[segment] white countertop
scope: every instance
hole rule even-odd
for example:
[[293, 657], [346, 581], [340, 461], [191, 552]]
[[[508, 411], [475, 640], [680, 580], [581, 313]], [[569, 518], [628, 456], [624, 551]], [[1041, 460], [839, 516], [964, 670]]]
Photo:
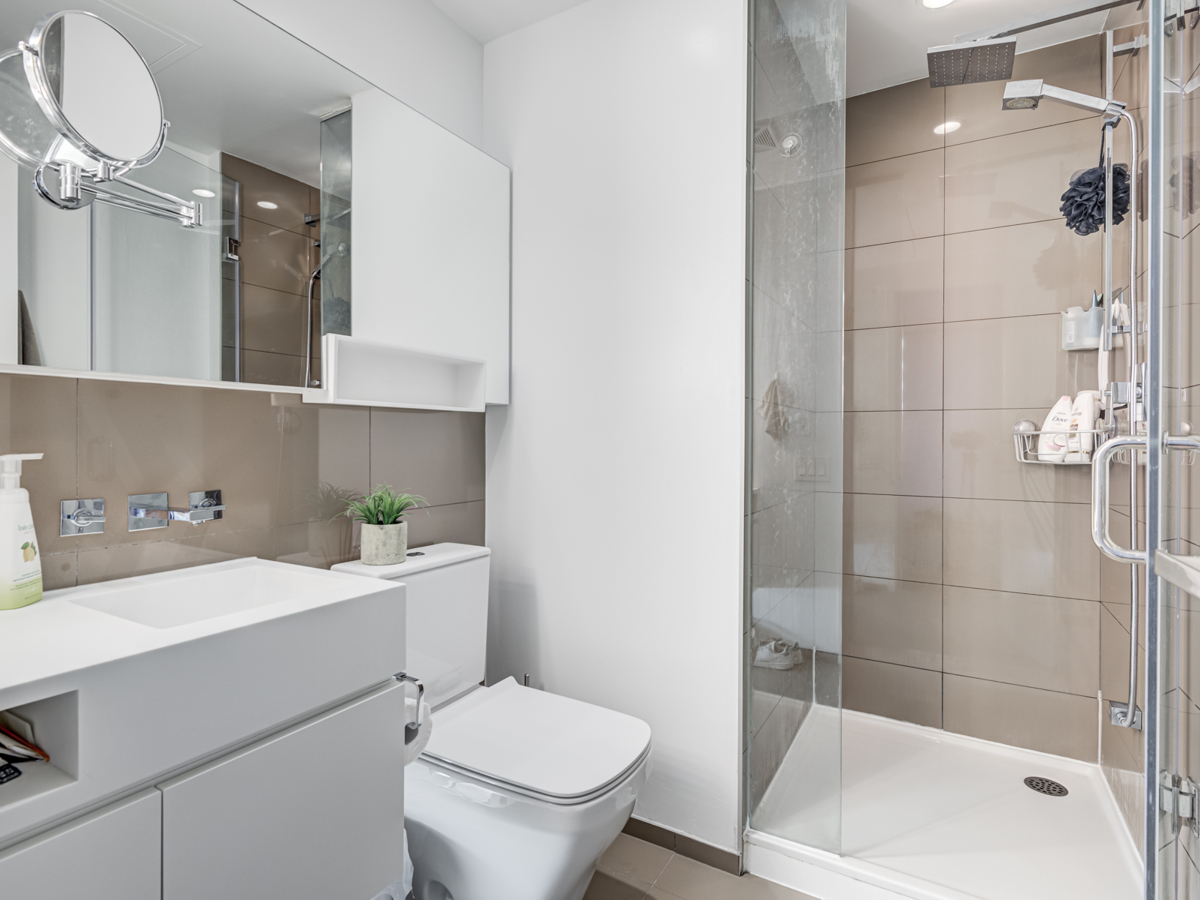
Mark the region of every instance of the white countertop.
[[[0, 691], [120, 659], [137, 655], [356, 597], [386, 590], [388, 585], [344, 574], [303, 567], [303, 574], [324, 580], [321, 595], [289, 598], [274, 603], [172, 628], [154, 628], [70, 602], [118, 592], [132, 585], [147, 585], [168, 593], [176, 583], [194, 577], [197, 570], [185, 569], [48, 592], [42, 601], [20, 609], [0, 611]], [[200, 567], [207, 572], [272, 567], [287, 571], [298, 568], [283, 563], [247, 558]]]
[[0, 611], [0, 710], [13, 709], [33, 724], [36, 739], [51, 755], [50, 763], [28, 763], [22, 777], [0, 786], [0, 849], [126, 791], [138, 790], [381, 684], [405, 668], [405, 585], [249, 558], [51, 592], [40, 602], [18, 610]]

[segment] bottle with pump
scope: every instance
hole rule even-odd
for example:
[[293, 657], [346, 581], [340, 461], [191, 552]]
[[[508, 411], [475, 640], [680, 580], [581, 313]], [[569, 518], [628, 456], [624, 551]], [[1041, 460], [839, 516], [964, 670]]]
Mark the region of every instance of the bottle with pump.
[[23, 460], [41, 460], [44, 454], [0, 454], [0, 610], [11, 610], [29, 605], [43, 599], [43, 586], [40, 556], [32, 518], [28, 491], [20, 487], [21, 464]]

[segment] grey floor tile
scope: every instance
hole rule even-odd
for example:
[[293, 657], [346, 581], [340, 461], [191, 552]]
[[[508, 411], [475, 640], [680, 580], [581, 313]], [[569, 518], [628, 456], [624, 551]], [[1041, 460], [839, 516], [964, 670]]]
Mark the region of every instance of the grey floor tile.
[[603, 868], [597, 868], [583, 900], [643, 900], [651, 886], [625, 875], [619, 874]]
[[653, 885], [673, 855], [672, 851], [658, 845], [644, 841], [626, 834], [620, 834], [601, 858], [600, 867], [615, 873], [628, 876], [648, 885]]
[[752, 875], [735, 876], [718, 870], [682, 856], [674, 855], [646, 897], [658, 900], [813, 900], [809, 896], [783, 887]]

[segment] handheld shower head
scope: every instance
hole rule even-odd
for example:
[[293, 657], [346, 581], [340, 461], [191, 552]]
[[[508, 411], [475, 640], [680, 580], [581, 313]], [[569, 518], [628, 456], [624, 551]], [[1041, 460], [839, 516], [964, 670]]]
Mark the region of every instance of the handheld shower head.
[[1125, 104], [1119, 101], [1105, 99], [1068, 90], [1045, 84], [1041, 79], [1007, 82], [1002, 103], [1003, 110], [1015, 110], [1036, 109], [1042, 98], [1049, 99], [1102, 115], [1113, 116], [1119, 115], [1125, 108]]

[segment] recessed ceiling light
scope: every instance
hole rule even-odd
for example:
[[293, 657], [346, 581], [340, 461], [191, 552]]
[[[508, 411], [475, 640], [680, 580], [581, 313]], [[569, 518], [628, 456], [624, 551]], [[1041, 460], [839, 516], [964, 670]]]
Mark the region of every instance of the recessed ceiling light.
[[278, 209], [278, 204], [270, 201], [258, 201], [257, 204], [260, 208], [271, 210]]
[[213, 191], [201, 188], [192, 189], [192, 193], [197, 196], [204, 198], [212, 198], [216, 196]]
[[954, 121], [948, 121], [934, 128], [934, 134], [943, 135], [957, 131], [961, 127], [961, 123]]
[[935, 9], [941, 8], [947, 6], [955, 0], [921, 0], [921, 4], [926, 8]]

